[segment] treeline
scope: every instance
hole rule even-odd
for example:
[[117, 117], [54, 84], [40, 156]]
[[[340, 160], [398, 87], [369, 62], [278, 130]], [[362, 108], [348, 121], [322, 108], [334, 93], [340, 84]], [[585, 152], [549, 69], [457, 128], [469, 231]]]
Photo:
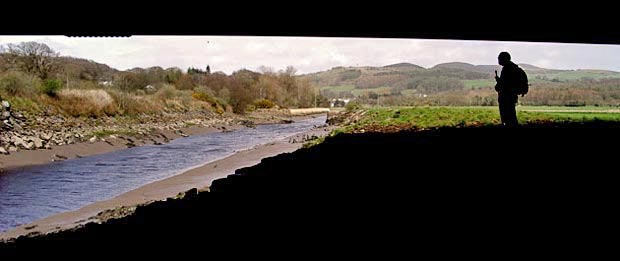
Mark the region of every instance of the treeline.
[[229, 75], [219, 72], [212, 73], [196, 69], [190, 68], [187, 73], [183, 73], [180, 69], [174, 68], [164, 70], [158, 67], [124, 72], [117, 75], [113, 82], [114, 86], [124, 91], [142, 94], [148, 94], [149, 90], [144, 86], [151, 86], [153, 92], [165, 85], [171, 85], [180, 90], [193, 92], [193, 97], [212, 103], [214, 106], [231, 107], [234, 113], [240, 113], [257, 108], [270, 108], [275, 106], [284, 107], [296, 107], [301, 108], [312, 107], [316, 104], [324, 106], [329, 103], [304, 79], [300, 79], [295, 76], [296, 70], [292, 67], [276, 72], [267, 72], [259, 73], [244, 69], [236, 71]]
[[[548, 82], [543, 82], [535, 84], [530, 87], [530, 91], [525, 97], [519, 97], [519, 104], [523, 105], [542, 106], [620, 106], [620, 79], [602, 79], [598, 80], [588, 79], [562, 83]], [[497, 106], [497, 94], [492, 87], [469, 90], [462, 89], [458, 90], [442, 91], [425, 95], [405, 95], [393, 92], [382, 95], [362, 95], [357, 98], [358, 102], [363, 104], [380, 105], [419, 106], [423, 105], [450, 106]]]
[[[125, 71], [118, 71], [106, 65], [83, 59], [62, 56], [45, 44], [33, 42], [0, 46], [0, 95], [16, 102], [18, 106], [30, 104], [38, 110], [38, 104], [45, 104], [62, 107], [66, 111], [76, 111], [72, 115], [93, 115], [127, 113], [150, 113], [170, 107], [180, 110], [191, 108], [205, 108], [204, 103], [219, 113], [227, 111], [241, 113], [259, 108], [328, 106], [328, 101], [315, 90], [308, 81], [295, 76], [296, 71], [292, 66], [277, 72], [264, 67], [262, 73], [242, 69], [229, 75], [219, 72], [212, 73], [208, 65], [205, 70], [190, 68], [185, 72], [178, 68], [165, 69], [160, 67], [136, 68]], [[96, 108], [86, 101], [80, 105], [80, 97], [87, 97], [86, 93], [97, 93], [99, 100], [111, 100], [103, 97], [111, 97], [116, 103], [112, 105], [103, 105], [94, 112], [87, 108]]]

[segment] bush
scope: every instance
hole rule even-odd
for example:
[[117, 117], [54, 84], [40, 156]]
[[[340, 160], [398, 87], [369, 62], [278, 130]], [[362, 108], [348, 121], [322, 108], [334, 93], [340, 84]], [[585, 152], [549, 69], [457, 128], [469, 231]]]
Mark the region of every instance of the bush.
[[356, 101], [351, 101], [345, 105], [345, 108], [347, 112], [349, 112], [361, 109], [362, 107], [360, 103]]
[[174, 86], [166, 84], [158, 90], [154, 95], [159, 99], [163, 101], [172, 99], [173, 98], [177, 96], [177, 90]]
[[47, 80], [43, 86], [42, 87], [42, 93], [43, 93], [51, 97], [56, 97], [58, 93], [62, 86], [61, 87], [61, 82], [58, 80]]
[[50, 101], [67, 114], [76, 117], [80, 116], [95, 117], [106, 115], [114, 115], [118, 113], [118, 108], [110, 94], [102, 90], [92, 90], [70, 89], [63, 89], [56, 94], [59, 99], [53, 99]]
[[207, 102], [213, 106], [217, 105], [215, 99], [206, 93], [204, 92], [193, 92], [192, 95], [193, 98], [202, 101]]
[[120, 110], [120, 114], [135, 115], [148, 112], [152, 112], [158, 110], [155, 105], [151, 103], [144, 99], [140, 99], [134, 95], [123, 91], [107, 90], [107, 93], [111, 95], [116, 103], [116, 105]]
[[253, 104], [259, 109], [269, 109], [274, 107], [275, 105], [273, 102], [267, 99], [262, 99], [257, 101]]
[[0, 81], [0, 91], [12, 96], [33, 97], [35, 95], [37, 88], [40, 84], [40, 80], [37, 78], [17, 71], [13, 71], [4, 75]]
[[220, 114], [224, 113], [227, 102], [220, 98], [214, 96], [215, 92], [208, 88], [202, 87], [198, 87], [200, 88], [195, 88], [195, 90], [191, 95], [194, 99], [206, 102], [213, 108], [214, 108], [216, 113]]

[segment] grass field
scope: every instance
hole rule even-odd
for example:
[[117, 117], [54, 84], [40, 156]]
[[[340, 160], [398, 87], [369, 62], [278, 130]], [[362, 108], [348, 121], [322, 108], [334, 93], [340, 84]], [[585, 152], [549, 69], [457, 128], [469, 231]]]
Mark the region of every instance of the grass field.
[[388, 94], [391, 92], [392, 88], [390, 87], [376, 87], [378, 88], [359, 89], [355, 89], [351, 91], [352, 94], [359, 97], [365, 93], [373, 92], [377, 94]]
[[343, 85], [341, 86], [323, 86], [319, 88], [321, 91], [328, 90], [334, 92], [338, 92], [351, 91], [355, 89], [355, 86], [351, 85]]
[[491, 87], [495, 86], [495, 80], [493, 79], [489, 79], [487, 80], [483, 79], [480, 79], [476, 80], [463, 80], [463, 82], [465, 86], [466, 89], [473, 89], [485, 87]]
[[319, 88], [321, 91], [328, 90], [336, 93], [341, 92], [346, 92], [348, 91], [355, 96], [358, 97], [366, 93], [373, 92], [374, 92], [378, 94], [389, 94], [393, 88], [389, 87], [379, 87], [375, 88], [359, 89], [352, 85], [343, 85], [341, 86], [324, 86]]
[[538, 80], [537, 77], [544, 77], [548, 80], [556, 79], [560, 81], [572, 81], [579, 80], [583, 78], [591, 78], [596, 80], [606, 78], [620, 78], [620, 73], [599, 71], [578, 70], [580, 71], [569, 71], [553, 73], [539, 74], [528, 74], [528, 78], [532, 81]]
[[[498, 125], [500, 122], [499, 111], [497, 107], [375, 107], [368, 108], [366, 113], [354, 124], [344, 127], [341, 131], [346, 132], [372, 125], [385, 126], [408, 126], [414, 128], [448, 127], [463, 126]], [[598, 120], [609, 121], [620, 121], [620, 113], [592, 112], [535, 112], [524, 110], [524, 108], [518, 108], [518, 115], [519, 123], [522, 124], [545, 121], [545, 122], [586, 121]]]
[[615, 113], [620, 112], [620, 107], [598, 106], [519, 106], [518, 109], [528, 111], [535, 111], [550, 112], [554, 111], [563, 112], [567, 111], [582, 112], [608, 112]]

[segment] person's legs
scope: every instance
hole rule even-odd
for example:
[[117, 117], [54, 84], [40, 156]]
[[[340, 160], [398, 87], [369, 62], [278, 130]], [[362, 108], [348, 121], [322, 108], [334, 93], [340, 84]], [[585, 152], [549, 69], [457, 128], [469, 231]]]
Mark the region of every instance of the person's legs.
[[498, 99], [499, 104], [500, 116], [502, 124], [506, 126], [513, 127], [518, 125], [518, 123], [516, 115], [516, 109], [515, 107], [516, 103], [513, 99], [509, 98], [500, 97], [499, 101]]
[[517, 120], [515, 103], [506, 103], [505, 107], [506, 115], [506, 125], [510, 127], [514, 127], [518, 125], [518, 120]]

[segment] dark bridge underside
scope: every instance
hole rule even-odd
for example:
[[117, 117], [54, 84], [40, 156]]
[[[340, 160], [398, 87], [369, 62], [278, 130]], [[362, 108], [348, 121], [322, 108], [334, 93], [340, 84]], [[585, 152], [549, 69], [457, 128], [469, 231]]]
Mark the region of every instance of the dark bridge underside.
[[[349, 5], [338, 6], [315, 3], [302, 4], [298, 7], [282, 9], [265, 5], [260, 2], [244, 3], [240, 6], [234, 2], [210, 2], [203, 8], [186, 8], [178, 12], [163, 11], [153, 7], [141, 6], [135, 10], [124, 7], [114, 11], [114, 19], [93, 19], [93, 17], [109, 17], [111, 13], [106, 10], [90, 10], [84, 13], [76, 13], [68, 17], [59, 16], [52, 19], [45, 19], [35, 27], [22, 25], [18, 23], [8, 24], [0, 30], [0, 34], [34, 34], [86, 36], [173, 35], [311, 36], [401, 38], [513, 41], [614, 44], [620, 44], [620, 31], [617, 26], [617, 9], [608, 4], [585, 3], [581, 4], [565, 4], [546, 7], [539, 1], [532, 3], [525, 1], [482, 3], [474, 3], [470, 1], [437, 1], [429, 3], [396, 4], [380, 3], [369, 4], [353, 3]], [[32, 10], [32, 19], [46, 16], [48, 10]], [[165, 14], [166, 19], [154, 19], [154, 14]], [[35, 12], [43, 12], [39, 17]]]
[[[190, 193], [183, 199], [158, 202], [139, 208], [133, 215], [99, 225], [92, 224], [77, 230], [31, 238], [21, 238], [12, 244], [0, 245], [0, 250], [42, 248], [60, 251], [84, 247], [112, 251], [118, 248], [133, 248], [135, 242], [170, 247], [197, 245], [206, 254], [226, 248], [237, 249], [225, 254], [253, 254], [256, 248], [272, 253], [323, 254], [362, 255], [368, 251], [386, 255], [431, 253], [458, 256], [468, 253], [524, 255], [540, 250], [556, 253], [567, 248], [574, 250], [595, 246], [605, 249], [613, 243], [603, 235], [615, 220], [611, 214], [615, 209], [617, 149], [620, 145], [617, 135], [620, 125], [616, 123], [595, 122], [584, 124], [533, 125], [515, 130], [496, 128], [449, 128], [419, 132], [375, 133], [336, 136], [315, 147], [264, 159], [259, 165], [237, 170], [235, 175], [214, 181], [210, 192]], [[144, 254], [155, 254], [158, 250], [152, 249]]]

